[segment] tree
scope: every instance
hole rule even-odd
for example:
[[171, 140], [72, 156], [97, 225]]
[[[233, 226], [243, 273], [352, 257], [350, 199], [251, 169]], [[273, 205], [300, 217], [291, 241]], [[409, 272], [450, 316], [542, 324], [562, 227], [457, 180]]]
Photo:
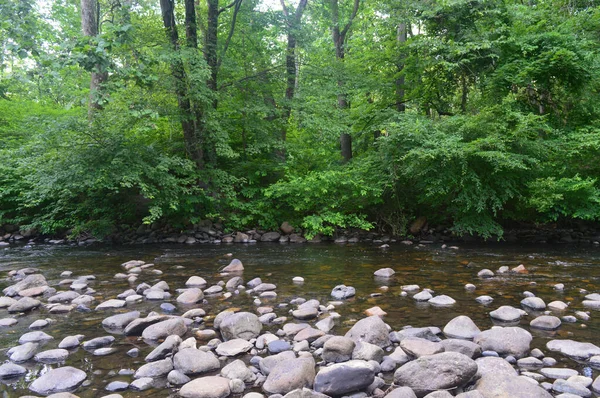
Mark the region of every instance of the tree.
[[[91, 44], [94, 48], [95, 40], [100, 33], [100, 5], [98, 0], [81, 0], [81, 22], [83, 34], [91, 39]], [[95, 111], [102, 109], [102, 103], [101, 94], [102, 86], [108, 78], [108, 74], [101, 62], [96, 62], [91, 73], [90, 88], [90, 92], [88, 106], [88, 118], [92, 118]]]

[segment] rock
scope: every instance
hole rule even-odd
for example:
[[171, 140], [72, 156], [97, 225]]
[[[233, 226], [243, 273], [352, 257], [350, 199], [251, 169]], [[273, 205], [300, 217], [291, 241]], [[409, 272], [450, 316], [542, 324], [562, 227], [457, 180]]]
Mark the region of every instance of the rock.
[[467, 316], [462, 315], [454, 318], [449, 322], [446, 325], [443, 330], [445, 335], [450, 338], [457, 338], [461, 339], [472, 340], [475, 336], [481, 332], [474, 322]]
[[382, 317], [388, 314], [384, 311], [378, 306], [376, 306], [365, 310], [365, 314], [368, 316], [377, 316]]
[[493, 300], [493, 298], [487, 295], [481, 295], [483, 296], [479, 296], [475, 299], [478, 303], [486, 305], [487, 304], [491, 303]]
[[30, 384], [29, 389], [34, 392], [41, 395], [49, 395], [54, 393], [70, 391], [78, 387], [87, 377], [85, 372], [70, 366], [66, 366], [49, 370]]
[[281, 224], [280, 229], [285, 235], [288, 235], [294, 232], [294, 227], [286, 221]]
[[551, 301], [547, 306], [549, 310], [556, 311], [563, 311], [567, 309], [569, 305], [561, 301]]
[[573, 376], [577, 376], [578, 372], [574, 369], [562, 368], [543, 368], [538, 372], [546, 377], [552, 379], [563, 379], [565, 380]]
[[520, 310], [510, 306], [502, 306], [497, 309], [493, 311], [491, 311], [489, 315], [494, 319], [503, 322], [516, 322], [520, 320], [522, 314]]
[[186, 287], [193, 287], [202, 288], [206, 286], [207, 285], [207, 281], [203, 278], [198, 276], [192, 276], [185, 282]]
[[230, 357], [239, 355], [247, 352], [254, 346], [246, 340], [237, 338], [238, 339], [233, 339], [223, 343], [219, 344], [216, 349], [216, 354], [223, 356], [228, 356]]
[[272, 370], [276, 368], [281, 362], [296, 358], [296, 357], [293, 351], [285, 351], [275, 355], [273, 355], [260, 359], [259, 364], [260, 369], [263, 374], [268, 376]]
[[175, 353], [182, 341], [180, 336], [176, 335], [172, 335], [167, 337], [163, 343], [162, 343], [146, 356], [145, 360], [148, 362], [151, 362], [163, 359]]
[[315, 327], [320, 330], [321, 330], [326, 333], [330, 331], [334, 328], [335, 324], [334, 318], [331, 316], [324, 318], [316, 323], [315, 322]]
[[27, 369], [19, 365], [8, 362], [0, 365], [0, 379], [11, 378], [17, 377], [23, 375], [27, 373]]
[[172, 318], [168, 316], [164, 315], [157, 315], [155, 316], [149, 316], [145, 318], [139, 318], [133, 321], [126, 326], [123, 332], [124, 336], [137, 336], [142, 335], [142, 332], [148, 327], [155, 324]]
[[135, 373], [133, 377], [137, 379], [150, 377], [154, 379], [156, 378], [165, 377], [173, 368], [173, 362], [170, 357], [166, 359], [160, 360], [153, 362], [148, 363], [140, 367]]
[[79, 336], [67, 336], [59, 343], [58, 347], [60, 348], [67, 349], [71, 349], [79, 346], [80, 342]]
[[230, 363], [221, 369], [220, 375], [231, 380], [235, 379], [239, 379], [246, 383], [251, 383], [256, 380], [256, 376], [246, 365], [243, 361], [238, 359]]
[[552, 388], [555, 392], [562, 393], [566, 393], [573, 394], [580, 397], [590, 397], [593, 393], [584, 386], [580, 384], [575, 382], [571, 382], [567, 380], [557, 379], [553, 384]]
[[530, 323], [531, 328], [546, 330], [553, 330], [558, 329], [561, 325], [561, 320], [554, 316], [547, 315], [543, 315], [533, 319]]
[[371, 317], [364, 318], [358, 321], [345, 335], [347, 337], [355, 341], [355, 342], [364, 341], [378, 346], [384, 348], [391, 344], [388, 329], [386, 325], [380, 317], [376, 316], [369, 316]]
[[115, 341], [115, 337], [111, 336], [104, 336], [96, 338], [90, 340], [83, 343], [83, 348], [86, 349], [93, 349], [103, 347], [110, 345]]
[[177, 386], [185, 384], [191, 381], [191, 379], [187, 376], [181, 372], [177, 370], [172, 370], [167, 376], [167, 381], [171, 384]]
[[[297, 389], [290, 392], [285, 395], [284, 398], [328, 398], [328, 396], [324, 394], [318, 393], [316, 391], [306, 388]], [[250, 397], [251, 392], [250, 394], [246, 394], [243, 398], [265, 398], [263, 397]]]
[[430, 341], [437, 342], [442, 341], [437, 335], [432, 332], [432, 328], [425, 327], [423, 328], [418, 328], [408, 327], [400, 331], [390, 333], [389, 336], [392, 342], [397, 343], [401, 342], [404, 339], [410, 337], [417, 337], [426, 339]]
[[304, 282], [304, 278], [299, 276], [295, 276], [297, 277], [293, 277], [292, 280], [295, 283], [302, 283]]
[[5, 297], [0, 297], [0, 309], [9, 307], [18, 302], [16, 301], [18, 300], [12, 299], [14, 298], [3, 296]]
[[149, 389], [153, 387], [154, 381], [154, 379], [150, 377], [142, 377], [131, 382], [129, 386], [130, 389], [136, 391], [144, 391]]
[[166, 338], [167, 336], [174, 335], [183, 336], [187, 331], [187, 327], [183, 319], [184, 318], [177, 317], [153, 324], [145, 328], [142, 333], [142, 337], [147, 340], [160, 340]]
[[421, 216], [417, 218], [410, 224], [409, 231], [411, 235], [416, 236], [421, 232], [421, 230], [425, 229], [427, 225], [427, 219], [425, 216]]
[[277, 288], [275, 284], [269, 283], [262, 283], [254, 287], [254, 291], [259, 293], [264, 292], [275, 290]]
[[221, 270], [223, 272], [240, 272], [244, 270], [244, 267], [242, 263], [239, 259], [233, 259], [226, 267]]
[[[35, 321], [29, 326], [29, 329], [35, 330], [40, 329], [42, 329], [48, 326], [49, 324], [48, 320], [43, 319], [39, 319]], [[15, 322], [16, 324], [16, 319]]]
[[286, 394], [296, 389], [306, 387], [312, 387], [315, 376], [315, 362], [311, 356], [306, 358], [298, 358], [281, 361], [271, 370], [263, 386], [263, 390], [271, 394]]
[[239, 338], [249, 340], [258, 336], [262, 329], [262, 325], [257, 316], [248, 312], [238, 312], [225, 317], [221, 322], [219, 326], [222, 335], [225, 340], [229, 340]]
[[552, 398], [552, 395], [539, 386], [528, 381], [523, 378], [516, 376], [511, 376], [499, 374], [487, 374], [476, 383], [476, 389], [485, 398]]
[[[79, 305], [88, 305], [95, 301], [95, 298], [92, 296], [84, 294], [85, 295], [81, 295], [70, 302], [72, 303], [70, 304]], [[129, 302], [129, 299], [135, 296], [131, 296], [127, 298], [126, 303]]]
[[301, 341], [305, 340], [309, 342], [310, 343], [314, 341], [320, 337], [324, 336], [326, 334], [322, 331], [311, 327], [308, 327], [303, 329], [295, 335], [294, 340], [295, 341]]
[[244, 282], [242, 277], [238, 276], [236, 276], [229, 279], [226, 284], [226, 289], [230, 291], [234, 291], [239, 287], [237, 286], [243, 285]]
[[139, 311], [132, 311], [126, 313], [114, 315], [106, 318], [102, 321], [102, 325], [106, 328], [111, 329], [123, 329], [130, 323], [141, 316]]
[[50, 364], [51, 363], [57, 363], [65, 361], [69, 355], [68, 351], [64, 349], [54, 349], [50, 350], [44, 351], [35, 355], [34, 359], [39, 362]]
[[384, 396], [387, 398], [417, 398], [413, 390], [409, 387], [403, 386], [405, 387], [398, 387], [393, 390]]
[[546, 344], [547, 348], [551, 351], [557, 351], [563, 354], [573, 358], [578, 359], [585, 360], [595, 355], [600, 355], [600, 348], [592, 343], [582, 343], [571, 340], [551, 340]]
[[204, 297], [204, 293], [198, 288], [188, 288], [177, 297], [176, 301], [181, 304], [188, 305], [197, 303], [201, 301]]
[[204, 293], [209, 296], [221, 293], [223, 291], [223, 287], [222, 287], [218, 285], [214, 285], [204, 290]]
[[494, 272], [488, 269], [483, 269], [478, 272], [477, 276], [481, 278], [490, 278], [494, 276]]
[[431, 293], [429, 291], [425, 290], [422, 291], [414, 295], [413, 298], [416, 301], [429, 301], [433, 297]]
[[517, 362], [517, 366], [521, 369], [535, 370], [540, 369], [544, 366], [542, 361], [540, 359], [533, 357], [527, 357], [525, 358], [519, 359]]
[[355, 296], [356, 292], [354, 287], [343, 285], [338, 285], [333, 288], [333, 289], [331, 293], [331, 296], [338, 300], [346, 299]]
[[99, 310], [112, 309], [125, 307], [127, 303], [125, 300], [111, 299], [104, 302], [103, 302], [96, 307], [96, 310]]
[[80, 294], [74, 291], [66, 291], [64, 292], [60, 292], [48, 298], [48, 303], [61, 303], [70, 302], [80, 296]]
[[37, 343], [30, 342], [11, 348], [7, 353], [10, 360], [17, 363], [24, 362], [29, 360], [34, 357], [34, 356], [37, 351], [38, 347]]
[[129, 383], [121, 381], [114, 381], [110, 383], [105, 387], [105, 390], [111, 392], [120, 391], [124, 391], [128, 389], [129, 387]]
[[179, 396], [183, 398], [224, 398], [230, 395], [231, 391], [230, 390], [229, 379], [218, 376], [208, 376], [195, 379], [184, 385], [179, 392]]
[[29, 342], [33, 342], [35, 343], [44, 341], [48, 341], [53, 339], [53, 337], [41, 331], [36, 331], [32, 332], [29, 332], [22, 335], [19, 339], [19, 344], [24, 344]]
[[175, 369], [178, 370], [187, 375], [195, 375], [212, 371], [220, 368], [220, 363], [216, 356], [210, 352], [201, 351], [193, 348], [188, 348], [177, 351], [173, 358], [173, 364]]
[[274, 242], [278, 241], [281, 235], [277, 232], [272, 231], [274, 232], [268, 232], [262, 235], [260, 239], [260, 241], [265, 242]]
[[12, 305], [8, 307], [8, 312], [11, 313], [26, 312], [37, 308], [42, 304], [39, 300], [28, 297], [23, 297], [16, 302]]
[[6, 296], [13, 297], [17, 295], [21, 292], [33, 288], [40, 287], [44, 287], [48, 285], [48, 284], [44, 276], [40, 274], [32, 274], [27, 276], [19, 282], [4, 289], [3, 288], [3, 292]]
[[367, 362], [359, 360], [352, 360], [347, 362], [332, 365], [328, 367], [321, 368], [317, 374], [314, 381], [314, 390], [318, 392], [331, 396], [340, 396], [355, 391], [364, 389], [374, 382], [375, 374], [375, 369]]
[[292, 314], [295, 318], [302, 320], [306, 320], [316, 318], [318, 314], [318, 308], [310, 307], [311, 306], [307, 307], [303, 307], [293, 311]]
[[346, 337], [338, 336], [334, 336], [325, 342], [323, 347], [322, 358], [327, 362], [333, 362], [335, 363], [348, 361], [352, 358], [352, 354], [356, 344], [352, 339]]
[[498, 357], [482, 357], [475, 360], [478, 368], [475, 378], [479, 379], [480, 378], [488, 374], [497, 374], [511, 376], [516, 376], [519, 374], [517, 372], [510, 363], [503, 359]]
[[271, 354], [275, 354], [288, 350], [292, 349], [292, 347], [290, 343], [286, 341], [280, 340], [276, 340], [271, 342], [268, 344], [268, 349]]
[[482, 332], [474, 338], [474, 343], [479, 344], [484, 351], [494, 351], [501, 355], [511, 355], [518, 359], [524, 357], [529, 351], [532, 338], [531, 334], [527, 331], [518, 327], [496, 327]]
[[393, 269], [389, 268], [383, 268], [376, 271], [375, 270], [374, 276], [376, 277], [385, 278], [389, 278], [395, 274], [395, 272]]
[[480, 357], [482, 352], [481, 346], [470, 341], [459, 339], [448, 339], [440, 341], [446, 352], [457, 352], [467, 356], [473, 359]]
[[510, 272], [512, 273], [527, 274], [528, 272], [526, 268], [525, 268], [523, 264], [520, 264], [520, 265], [511, 269]]
[[13, 318], [2, 318], [4, 319], [0, 319], [0, 327], [9, 327], [14, 325], [18, 323], [18, 320]]
[[414, 357], [418, 358], [423, 356], [432, 355], [444, 352], [444, 348], [442, 344], [436, 342], [432, 342], [428, 340], [416, 337], [411, 337], [404, 339], [400, 342], [400, 346], [404, 352]]
[[384, 352], [382, 348], [373, 344], [365, 342], [358, 342], [352, 353], [352, 359], [359, 360], [369, 361], [373, 360], [379, 363], [383, 360]]
[[521, 304], [523, 307], [531, 309], [537, 311], [542, 311], [546, 308], [546, 304], [545, 303], [541, 298], [537, 297], [528, 297], [522, 300], [521, 299]]

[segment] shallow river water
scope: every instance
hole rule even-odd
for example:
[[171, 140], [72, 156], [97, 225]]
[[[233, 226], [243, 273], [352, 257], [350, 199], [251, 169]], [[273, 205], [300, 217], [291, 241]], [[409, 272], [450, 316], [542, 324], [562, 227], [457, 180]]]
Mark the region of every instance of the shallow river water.
[[[229, 263], [228, 253], [241, 260], [246, 268], [242, 276], [246, 282], [255, 277], [277, 285], [277, 299], [263, 300], [263, 305], [274, 305], [277, 316], [288, 316], [288, 321], [294, 321], [289, 312], [293, 307], [277, 308], [277, 304], [287, 302], [296, 297], [315, 298], [324, 303], [329, 302], [332, 288], [341, 283], [356, 287], [356, 296], [335, 309], [341, 316], [331, 334], [342, 334], [363, 316], [367, 308], [378, 306], [388, 313], [383, 319], [396, 331], [406, 326], [437, 326], [441, 328], [456, 315], [469, 315], [482, 331], [494, 325], [488, 313], [502, 305], [519, 306], [525, 290], [530, 291], [548, 303], [557, 299], [571, 304], [563, 315], [573, 315], [575, 310], [583, 310], [581, 289], [586, 289], [589, 293], [600, 292], [600, 248], [593, 246], [512, 246], [505, 244], [462, 246], [457, 249], [443, 249], [438, 245], [416, 246], [392, 245], [388, 250], [369, 245], [302, 244], [296, 245], [259, 243], [251, 244], [188, 246], [179, 245], [115, 247], [109, 246], [74, 247], [27, 246], [13, 247], [0, 251], [0, 289], [14, 283], [7, 278], [8, 271], [28, 267], [38, 267], [53, 288], [65, 291], [69, 286], [58, 286], [61, 271], [73, 271], [73, 277], [92, 274], [97, 278], [89, 285], [97, 291], [91, 312], [74, 311], [68, 314], [49, 314], [43, 308], [18, 317], [18, 325], [0, 329], [0, 363], [6, 360], [6, 350], [18, 344], [18, 337], [29, 331], [28, 327], [34, 320], [48, 318], [57, 321], [42, 330], [54, 337], [43, 349], [55, 348], [65, 335], [82, 334], [88, 339], [109, 334], [101, 326], [102, 319], [118, 312], [140, 310], [144, 316], [151, 311], [162, 312], [160, 308], [162, 301], [133, 304], [123, 310], [93, 311], [94, 306], [142, 282], [153, 284], [163, 279], [169, 284], [173, 296], [169, 301], [176, 305], [177, 289], [185, 287], [186, 280], [194, 274], [207, 279], [209, 286], [227, 278], [219, 275], [218, 269]], [[106, 394], [103, 387], [115, 380], [132, 381], [131, 376], [115, 375], [121, 369], [138, 369], [144, 362], [144, 357], [153, 348], [136, 337], [116, 336], [117, 353], [102, 357], [96, 357], [82, 349], [71, 354], [65, 364], [87, 371], [89, 381], [75, 393], [81, 397], [100, 397]], [[599, 373], [556, 353], [549, 353], [544, 344], [551, 338], [566, 338], [600, 345], [600, 311], [592, 311], [590, 320], [563, 324], [556, 332], [542, 332], [528, 327], [533, 316], [523, 317], [520, 325], [535, 335], [531, 347], [540, 349], [556, 358], [559, 366], [573, 367], [592, 378]], [[207, 304], [198, 305], [206, 310], [205, 327], [212, 327], [212, 318], [223, 309], [235, 307], [255, 312], [254, 297], [242, 293], [226, 300], [221, 296], [207, 297]], [[401, 295], [401, 285], [415, 284], [452, 297], [458, 302], [453, 307], [437, 308]], [[30, 371], [25, 378], [0, 384], [0, 392], [5, 397], [29, 395], [28, 383], [49, 366], [33, 362], [25, 364]], [[120, 264], [131, 259], [144, 260], [162, 271], [163, 275], [143, 273], [135, 284], [131, 285], [125, 280], [114, 279], [114, 275], [124, 271]], [[523, 263], [529, 274], [505, 274], [486, 279], [479, 279], [476, 272], [487, 267], [494, 272], [501, 266], [513, 267]], [[145, 396], [165, 397], [176, 390], [159, 389], [142, 392], [120, 392], [124, 397]], [[389, 280], [378, 280], [373, 275], [375, 270], [392, 267], [397, 273]], [[476, 303], [475, 298], [481, 295], [491, 295], [495, 300], [487, 306]], [[125, 353], [133, 347], [140, 347], [141, 355], [135, 359]], [[292, 283], [293, 276], [302, 276], [306, 281], [302, 284]], [[478, 288], [471, 292], [464, 289], [466, 283], [474, 283]], [[554, 289], [556, 283], [564, 283], [565, 288], [562, 292]], [[9, 317], [6, 309], [0, 309], [0, 318]], [[263, 330], [277, 331], [278, 326], [266, 326]], [[180, 314], [191, 308], [187, 306], [176, 313]], [[371, 293], [382, 293], [377, 297], [371, 297]]]

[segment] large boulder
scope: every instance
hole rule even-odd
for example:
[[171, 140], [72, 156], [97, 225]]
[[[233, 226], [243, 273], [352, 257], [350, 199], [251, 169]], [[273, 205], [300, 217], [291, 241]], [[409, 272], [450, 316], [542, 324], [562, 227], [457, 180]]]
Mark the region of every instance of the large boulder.
[[40, 301], [30, 297], [23, 297], [15, 303], [8, 307], [8, 312], [11, 313], [27, 312], [38, 307], [42, 304]]
[[313, 357], [303, 357], [283, 361], [277, 364], [270, 372], [263, 386], [264, 391], [270, 394], [286, 394], [297, 388], [312, 387], [315, 376], [315, 363]]
[[149, 326], [144, 329], [142, 333], [142, 337], [147, 340], [154, 340], [154, 341], [163, 339], [171, 335], [175, 335], [182, 336], [187, 332], [187, 327], [183, 319], [178, 317], [162, 321]]
[[387, 326], [379, 316], [372, 316], [359, 320], [344, 336], [356, 341], [354, 342], [364, 341], [378, 346], [384, 348], [390, 345], [389, 331]]
[[3, 293], [7, 296], [12, 297], [18, 295], [22, 291], [37, 287], [49, 286], [44, 276], [40, 274], [32, 274], [27, 276], [19, 282], [4, 289], [3, 288]]
[[472, 340], [475, 336], [481, 332], [477, 326], [472, 319], [467, 316], [461, 315], [454, 318], [446, 324], [443, 330], [444, 334], [449, 338], [457, 338], [461, 339]]
[[549, 341], [546, 345], [549, 350], [559, 352], [565, 355], [573, 358], [582, 360], [586, 360], [591, 357], [596, 355], [600, 355], [600, 347], [597, 346], [591, 343], [583, 343], [571, 340], [565, 339], [567, 340], [553, 340]]
[[36, 393], [44, 396], [56, 393], [71, 391], [77, 388], [87, 377], [85, 372], [79, 369], [69, 366], [49, 370], [30, 384], [29, 389]]
[[485, 398], [552, 398], [552, 395], [536, 384], [529, 381], [521, 377], [490, 373], [481, 378], [477, 383], [475, 389]]
[[216, 356], [211, 352], [207, 352], [195, 349], [196, 348], [186, 348], [178, 351], [173, 358], [173, 364], [175, 369], [187, 375], [194, 375], [208, 372], [219, 369], [220, 363]]
[[483, 357], [476, 359], [476, 363], [478, 368], [475, 378], [478, 379], [489, 374], [496, 374], [510, 376], [517, 376], [518, 374], [511, 364], [502, 358], [489, 356], [490, 357]]
[[347, 393], [364, 389], [374, 382], [375, 374], [375, 369], [368, 362], [360, 360], [353, 360], [346, 362], [332, 365], [328, 367], [321, 368], [315, 378], [314, 389], [316, 391], [331, 396], [339, 396]]
[[462, 354], [454, 352], [446, 352], [428, 356], [424, 356], [408, 363], [397, 369], [394, 375], [394, 382], [399, 385], [411, 387], [419, 398], [437, 390], [450, 390], [464, 385], [470, 381], [477, 372], [477, 364], [470, 358]]
[[193, 380], [183, 386], [179, 392], [179, 396], [183, 398], [225, 398], [231, 394], [229, 379], [217, 376], [209, 376], [196, 379]]
[[327, 362], [335, 362], [335, 363], [348, 361], [352, 358], [352, 354], [356, 344], [353, 340], [347, 337], [338, 336], [334, 336], [325, 342], [323, 346], [322, 358]]
[[530, 345], [532, 338], [531, 334], [527, 331], [518, 327], [496, 327], [482, 332], [474, 338], [474, 343], [479, 344], [484, 351], [494, 351], [503, 356], [513, 355], [516, 358], [521, 358], [527, 355], [530, 350]]
[[219, 326], [222, 335], [225, 340], [229, 340], [239, 338], [249, 340], [258, 336], [262, 329], [262, 324], [256, 315], [248, 312], [240, 312], [226, 316], [221, 322]]

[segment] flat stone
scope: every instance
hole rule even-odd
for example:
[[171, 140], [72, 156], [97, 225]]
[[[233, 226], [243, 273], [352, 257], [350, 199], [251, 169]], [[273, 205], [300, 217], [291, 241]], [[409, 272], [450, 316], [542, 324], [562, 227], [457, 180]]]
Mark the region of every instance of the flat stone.
[[111, 329], [123, 329], [129, 324], [140, 317], [140, 311], [132, 311], [126, 313], [114, 315], [106, 318], [102, 321], [102, 325], [106, 328]]
[[115, 336], [102, 336], [83, 342], [83, 348], [86, 349], [94, 349], [108, 346], [112, 344], [115, 340]]
[[285, 351], [275, 355], [271, 355], [267, 357], [260, 359], [259, 364], [260, 369], [263, 374], [268, 376], [273, 369], [277, 368], [280, 363], [289, 360], [297, 358], [293, 351]]
[[51, 303], [61, 303], [70, 302], [80, 296], [80, 294], [74, 291], [66, 291], [64, 292], [60, 292], [48, 298], [48, 302]]
[[0, 327], [10, 327], [18, 323], [18, 320], [14, 318], [2, 318], [4, 319], [0, 319]]
[[553, 384], [553, 391], [560, 393], [568, 393], [576, 395], [582, 397], [590, 397], [593, 393], [584, 386], [576, 383], [561, 379], [557, 379]]
[[142, 337], [147, 340], [160, 340], [165, 338], [171, 335], [175, 335], [182, 336], [187, 332], [187, 327], [183, 319], [183, 318], [178, 317], [176, 318], [168, 319], [151, 325], [145, 328], [142, 333]]
[[478, 365], [478, 369], [475, 378], [479, 379], [480, 378], [488, 374], [499, 374], [509, 376], [517, 376], [518, 372], [514, 369], [512, 365], [502, 358], [496, 357], [482, 357], [476, 359], [476, 364]]
[[449, 296], [445, 295], [439, 295], [432, 298], [427, 302], [430, 304], [436, 306], [451, 306], [455, 304], [456, 302], [454, 299]]
[[67, 349], [71, 349], [79, 346], [80, 344], [80, 340], [78, 336], [67, 336], [59, 343], [58, 347], [60, 348]]
[[552, 379], [563, 379], [565, 380], [571, 377], [579, 374], [577, 370], [565, 368], [543, 368], [538, 372], [546, 377]]
[[433, 297], [431, 293], [429, 291], [425, 290], [422, 291], [414, 295], [413, 298], [416, 301], [429, 301]]
[[184, 385], [179, 392], [179, 396], [183, 398], [225, 398], [231, 394], [229, 379], [217, 376], [208, 376], [195, 379]]
[[591, 343], [583, 343], [571, 340], [551, 340], [546, 344], [547, 348], [551, 351], [557, 351], [567, 356], [577, 359], [585, 360], [591, 357], [596, 355], [600, 355], [600, 347], [597, 346]]
[[8, 378], [12, 378], [21, 376], [27, 373], [27, 369], [19, 365], [8, 362], [0, 365], [0, 379]]
[[135, 373], [133, 377], [137, 379], [144, 378], [158, 378], [166, 376], [173, 368], [173, 362], [170, 357], [166, 359], [160, 360], [142, 365]]
[[561, 325], [561, 320], [554, 316], [547, 315], [543, 315], [533, 319], [530, 323], [531, 328], [546, 330], [553, 330], [558, 329]]
[[195, 375], [209, 372], [220, 368], [220, 363], [216, 356], [211, 352], [202, 351], [192, 348], [187, 348], [178, 351], [174, 356], [173, 359], [174, 368], [187, 375]]
[[138, 379], [134, 380], [130, 383], [129, 388], [134, 391], [144, 391], [154, 387], [154, 379], [151, 377], [143, 377]]
[[482, 352], [481, 346], [470, 341], [461, 339], [446, 339], [441, 341], [442, 346], [446, 352], [457, 352], [467, 356], [473, 359], [480, 357]]
[[53, 339], [53, 337], [41, 331], [32, 331], [34, 332], [29, 332], [22, 335], [19, 339], [19, 344], [24, 344], [30, 342], [39, 342], [48, 341]]
[[20, 299], [15, 303], [8, 308], [8, 312], [11, 313], [26, 312], [37, 308], [42, 304], [39, 300], [29, 297], [24, 297]]
[[307, 320], [316, 318], [318, 314], [318, 308], [310, 307], [304, 307], [306, 308], [298, 309], [293, 311], [292, 314], [295, 318], [302, 320]]
[[328, 367], [321, 368], [317, 374], [314, 381], [314, 391], [331, 396], [339, 396], [347, 393], [364, 389], [374, 382], [375, 374], [375, 370], [369, 362], [358, 360], [353, 360], [346, 362], [332, 365]]
[[223, 343], [219, 344], [216, 349], [216, 353], [219, 355], [233, 357], [247, 352], [254, 346], [247, 341], [243, 339], [237, 339], [233, 339]]
[[546, 306], [545, 302], [540, 298], [538, 297], [528, 297], [522, 300], [521, 299], [521, 304], [524, 308], [528, 308], [537, 311], [541, 311], [545, 310]]
[[568, 304], [565, 303], [561, 301], [551, 301], [547, 306], [548, 309], [554, 311], [563, 311], [567, 309], [568, 309]]
[[50, 364], [51, 363], [56, 363], [63, 362], [69, 357], [69, 352], [65, 349], [51, 349], [53, 350], [48, 350], [40, 352], [35, 355], [34, 359], [39, 362]]
[[34, 392], [43, 395], [49, 395], [54, 393], [70, 391], [78, 387], [87, 377], [85, 372], [70, 366], [66, 366], [49, 370], [30, 384], [29, 389]]
[[203, 300], [205, 294], [198, 288], [188, 288], [178, 296], [176, 300], [178, 303], [188, 305], [197, 303]]
[[432, 355], [444, 352], [444, 348], [443, 345], [437, 342], [432, 342], [428, 340], [422, 338], [414, 337], [411, 337], [404, 339], [400, 342], [400, 346], [404, 352], [414, 357], [418, 358], [423, 356]]
[[263, 390], [271, 394], [286, 394], [297, 388], [312, 387], [315, 376], [315, 363], [312, 357], [306, 358], [298, 358], [281, 361], [271, 370], [263, 386]]
[[111, 299], [104, 302], [103, 302], [96, 307], [96, 310], [103, 310], [110, 309], [121, 308], [126, 306], [126, 300]]
[[552, 398], [552, 395], [539, 386], [528, 381], [524, 378], [516, 376], [511, 376], [499, 374], [487, 374], [478, 381], [475, 387], [485, 398], [491, 397], [530, 398]]
[[294, 341], [300, 341], [305, 340], [309, 342], [309, 343], [312, 342], [320, 337], [325, 335], [325, 333], [321, 330], [310, 327], [303, 329], [294, 336]]

